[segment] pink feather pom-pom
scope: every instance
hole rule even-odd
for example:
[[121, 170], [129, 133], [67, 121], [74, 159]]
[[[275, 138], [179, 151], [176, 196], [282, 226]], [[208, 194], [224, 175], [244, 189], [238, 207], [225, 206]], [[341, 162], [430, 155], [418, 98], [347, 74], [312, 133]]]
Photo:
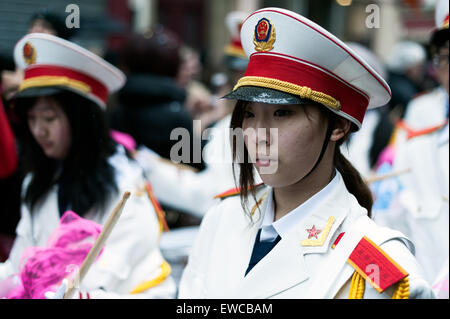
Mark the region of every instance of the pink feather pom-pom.
[[8, 298], [13, 299], [41, 299], [45, 298], [44, 293], [48, 291], [56, 291], [61, 282], [65, 278], [73, 278], [87, 255], [96, 239], [101, 232], [102, 226], [92, 221], [80, 217], [72, 211], [67, 211], [61, 218], [59, 225], [48, 239], [46, 247], [31, 247], [26, 249], [21, 259], [19, 276], [20, 280], [19, 284], [8, 294]]

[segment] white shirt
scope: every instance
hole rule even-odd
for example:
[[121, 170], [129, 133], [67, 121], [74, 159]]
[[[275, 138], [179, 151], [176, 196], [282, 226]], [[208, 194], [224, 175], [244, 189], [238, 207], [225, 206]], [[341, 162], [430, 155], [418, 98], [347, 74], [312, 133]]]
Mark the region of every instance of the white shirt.
[[326, 196], [332, 192], [342, 177], [336, 169], [335, 177], [322, 189], [306, 201], [276, 221], [274, 221], [273, 188], [269, 187], [268, 201], [262, 223], [260, 227], [261, 230], [260, 241], [274, 241], [278, 235], [282, 238], [302, 220], [310, 212], [314, 209], [316, 205], [322, 201]]

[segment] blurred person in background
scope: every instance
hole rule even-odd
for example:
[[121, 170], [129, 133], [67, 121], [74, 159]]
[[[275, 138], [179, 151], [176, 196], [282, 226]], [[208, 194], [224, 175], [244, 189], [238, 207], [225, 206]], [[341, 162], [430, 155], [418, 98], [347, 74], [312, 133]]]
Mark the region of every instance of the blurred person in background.
[[[194, 134], [192, 117], [185, 105], [187, 95], [186, 90], [178, 85], [176, 81], [181, 65], [180, 49], [182, 44], [176, 35], [161, 25], [158, 25], [142, 34], [131, 34], [120, 49], [119, 66], [125, 73], [128, 79], [126, 84], [119, 92], [117, 97], [118, 105], [110, 111], [109, 115], [112, 128], [129, 134], [134, 138], [138, 146], [142, 145], [152, 150], [165, 159], [170, 159], [172, 147], [178, 142], [170, 138], [172, 131], [177, 128], [187, 129], [191, 138]], [[194, 163], [191, 155], [190, 162], [186, 163], [197, 169], [203, 169], [202, 163]]]
[[425, 73], [426, 52], [424, 47], [418, 43], [410, 41], [402, 41], [395, 44], [388, 57], [386, 64], [389, 71], [389, 78], [388, 82], [392, 90], [392, 99], [390, 102], [392, 121], [394, 124], [399, 119], [404, 117], [406, 106], [415, 95], [423, 91], [423, 84]]
[[[391, 132], [392, 128], [387, 128], [387, 130], [381, 130], [384, 134], [379, 134], [380, 130], [377, 130], [383, 120], [389, 112], [389, 107], [387, 105], [373, 109], [369, 109], [366, 113], [364, 123], [359, 131], [352, 135], [347, 142], [341, 146], [341, 150], [360, 173], [365, 177], [371, 174], [375, 162], [381, 150], [387, 145]], [[347, 45], [365, 59], [369, 65], [388, 82], [388, 73], [385, 64], [367, 47], [359, 43], [349, 42]]]
[[[392, 172], [404, 172], [395, 178], [381, 182], [377, 189], [392, 189], [396, 190], [390, 195], [390, 201], [380, 209], [375, 211], [374, 218], [378, 222], [389, 227], [395, 227], [406, 234], [414, 243], [416, 247], [416, 258], [424, 269], [425, 277], [434, 290], [439, 298], [448, 298], [449, 286], [448, 275], [449, 237], [449, 126], [448, 121], [449, 59], [449, 4], [447, 0], [437, 1], [435, 16], [436, 27], [430, 38], [431, 57], [438, 76], [439, 87], [415, 98], [408, 104], [404, 120], [403, 140], [396, 142], [392, 168]], [[375, 196], [382, 198], [383, 194], [375, 192]]]
[[[442, 12], [437, 9], [436, 16], [436, 21], [445, 21], [447, 18], [447, 27], [437, 26], [438, 29], [433, 34], [430, 40], [430, 54], [439, 86], [438, 87], [415, 98], [408, 104], [404, 118], [405, 123], [413, 130], [418, 130], [432, 127], [437, 125], [441, 125], [444, 121], [448, 120], [449, 112], [449, 61], [448, 57], [449, 51], [448, 24], [448, 2], [447, 4], [447, 16], [442, 16]], [[443, 6], [442, 1], [438, 1], [438, 8]], [[441, 10], [445, 13], [445, 8]]]
[[[10, 249], [10, 242], [12, 242], [15, 236], [15, 230], [20, 217], [20, 189], [23, 177], [20, 173], [20, 169], [15, 169], [6, 176], [0, 177], [0, 202], [4, 203], [0, 209], [0, 237], [3, 233], [3, 239], [2, 243], [3, 251], [2, 255], [7, 257]], [[23, 79], [23, 71], [15, 66], [14, 60], [12, 56], [2, 55], [0, 71], [1, 78], [0, 89], [0, 97], [3, 101], [0, 112], [4, 112], [5, 117], [14, 131], [16, 124], [14, 120], [14, 116], [11, 112], [9, 102], [11, 98], [17, 91]], [[64, 17], [49, 9], [42, 9], [33, 14], [28, 22], [27, 33], [44, 33], [54, 35], [66, 39], [73, 37], [76, 33], [76, 29], [70, 29], [66, 27]], [[19, 155], [15, 168], [20, 167], [21, 160]]]

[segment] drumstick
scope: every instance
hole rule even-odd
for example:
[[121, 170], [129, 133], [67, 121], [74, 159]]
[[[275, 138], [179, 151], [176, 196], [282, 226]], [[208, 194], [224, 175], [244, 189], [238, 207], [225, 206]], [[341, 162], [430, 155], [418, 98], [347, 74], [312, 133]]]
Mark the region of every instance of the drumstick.
[[94, 262], [100, 252], [121, 214], [125, 204], [128, 199], [130, 195], [130, 192], [125, 192], [120, 202], [116, 206], [108, 218], [103, 228], [83, 262], [77, 274], [72, 282], [72, 284], [64, 295], [64, 299], [71, 299], [77, 287], [74, 287], [74, 283], [81, 283], [81, 282]]
[[366, 178], [365, 181], [368, 184], [375, 182], [393, 177], [395, 177], [409, 172], [412, 170], [409, 168], [407, 169], [401, 170], [384, 174], [377, 175]]

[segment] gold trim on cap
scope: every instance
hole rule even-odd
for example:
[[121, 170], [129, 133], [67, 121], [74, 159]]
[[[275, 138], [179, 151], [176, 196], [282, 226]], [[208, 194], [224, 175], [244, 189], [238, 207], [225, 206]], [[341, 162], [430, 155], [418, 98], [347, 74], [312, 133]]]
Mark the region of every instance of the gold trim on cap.
[[22, 82], [19, 88], [19, 92], [26, 89], [35, 87], [56, 86], [65, 86], [76, 90], [86, 94], [91, 92], [91, 87], [86, 83], [63, 76], [38, 76], [32, 78], [26, 79]]
[[263, 87], [267, 88], [274, 89], [287, 93], [300, 96], [302, 98], [309, 99], [316, 102], [320, 103], [326, 106], [338, 111], [341, 109], [341, 105], [339, 101], [331, 96], [321, 92], [312, 90], [311, 88], [305, 86], [301, 86], [287, 82], [275, 79], [263, 77], [251, 76], [245, 76], [240, 79], [235, 86], [233, 91], [242, 86], [254, 86]]

